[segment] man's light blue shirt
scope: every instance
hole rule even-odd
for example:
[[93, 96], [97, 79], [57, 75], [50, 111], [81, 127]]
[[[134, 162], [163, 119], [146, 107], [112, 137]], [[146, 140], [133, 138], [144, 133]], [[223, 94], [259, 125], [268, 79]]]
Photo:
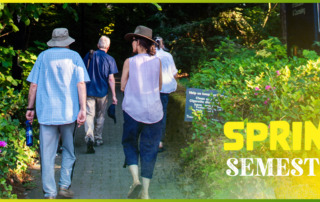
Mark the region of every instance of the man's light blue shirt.
[[90, 81], [88, 74], [82, 59], [78, 53], [67, 48], [58, 48], [54, 47], [44, 51], [39, 55], [32, 70], [29, 75], [27, 81], [37, 84], [36, 103], [36, 111], [39, 124], [50, 125], [59, 125], [73, 123], [77, 118], [80, 108], [77, 84], [80, 82], [86, 82]]

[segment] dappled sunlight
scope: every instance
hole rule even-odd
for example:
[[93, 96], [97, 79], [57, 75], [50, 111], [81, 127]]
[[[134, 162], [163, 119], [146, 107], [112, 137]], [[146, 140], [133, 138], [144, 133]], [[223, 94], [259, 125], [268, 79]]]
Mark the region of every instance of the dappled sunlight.
[[[36, 170], [40, 171], [41, 170], [41, 166], [40, 163], [38, 163], [31, 165], [29, 168], [32, 170]], [[61, 165], [57, 164], [55, 164], [54, 168], [57, 169], [61, 169]]]

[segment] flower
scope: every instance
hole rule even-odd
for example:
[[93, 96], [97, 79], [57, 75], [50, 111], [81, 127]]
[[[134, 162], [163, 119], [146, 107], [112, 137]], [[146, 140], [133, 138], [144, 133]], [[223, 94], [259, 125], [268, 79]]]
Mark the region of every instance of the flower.
[[271, 87], [272, 86], [268, 85], [264, 88], [268, 91], [269, 91], [269, 90]]
[[256, 93], [253, 95], [258, 95], [258, 93]]
[[265, 103], [263, 104], [267, 105], [268, 104], [268, 100], [267, 100], [263, 102]]
[[279, 76], [281, 75], [279, 70], [276, 71], [278, 77]]
[[0, 147], [5, 147], [7, 144], [5, 141], [0, 141]]
[[261, 90], [257, 87], [254, 89], [257, 91]]
[[[0, 141], [0, 147], [5, 147], [7, 144], [5, 141]], [[0, 150], [0, 154], [2, 151], [3, 150]]]

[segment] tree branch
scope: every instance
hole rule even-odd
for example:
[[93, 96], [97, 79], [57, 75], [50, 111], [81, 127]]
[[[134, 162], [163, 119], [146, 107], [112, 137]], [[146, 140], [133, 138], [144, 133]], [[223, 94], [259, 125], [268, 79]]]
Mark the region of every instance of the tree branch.
[[277, 2], [273, 8], [271, 7], [271, 3], [268, 3], [269, 5], [268, 13], [267, 14], [263, 24], [262, 27], [263, 29], [265, 27], [270, 16], [272, 12], [276, 7], [278, 4]]
[[10, 34], [10, 33], [14, 31], [9, 31], [11, 32], [8, 32], [4, 34], [0, 35], [0, 38]]
[[1, 28], [0, 33], [4, 30], [7, 25], [8, 24], [4, 24], [2, 30]]

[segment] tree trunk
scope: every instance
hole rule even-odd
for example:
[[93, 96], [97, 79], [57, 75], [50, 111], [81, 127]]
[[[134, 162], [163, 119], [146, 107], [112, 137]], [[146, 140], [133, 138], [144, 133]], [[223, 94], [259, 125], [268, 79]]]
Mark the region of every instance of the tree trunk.
[[282, 36], [281, 41], [286, 44], [287, 42], [287, 26], [286, 11], [286, 4], [282, 3], [280, 5], [280, 12], [281, 22]]

